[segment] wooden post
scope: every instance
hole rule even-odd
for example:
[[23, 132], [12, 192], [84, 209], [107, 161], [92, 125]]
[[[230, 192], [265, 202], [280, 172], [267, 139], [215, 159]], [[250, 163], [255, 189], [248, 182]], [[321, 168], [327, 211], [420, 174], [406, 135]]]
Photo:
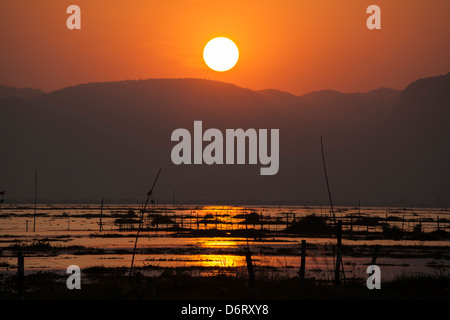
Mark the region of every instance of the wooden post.
[[18, 298], [23, 301], [24, 295], [24, 256], [22, 255], [22, 251], [19, 250], [18, 255]]
[[[247, 211], [245, 207], [244, 211], [245, 221], [245, 229], [247, 232], [248, 228], [248, 220]], [[247, 240], [248, 242], [248, 239]]]
[[263, 230], [263, 216], [262, 211], [261, 209], [260, 216], [261, 230]]
[[404, 228], [404, 214], [402, 217], [402, 229], [401, 230], [403, 234]]
[[196, 213], [196, 218], [197, 230], [199, 230], [199, 226], [198, 213]]
[[37, 204], [37, 167], [35, 167], [35, 180], [34, 197], [34, 206], [33, 223], [33, 232], [35, 232], [36, 214], [37, 206], [36, 202]]
[[251, 255], [251, 254], [248, 248], [245, 253], [246, 257], [246, 260], [249, 277], [249, 281], [250, 287], [252, 291], [253, 296], [256, 298], [256, 294], [257, 294], [256, 290], [255, 277], [254, 272]]
[[191, 229], [192, 219], [192, 210], [190, 215], [188, 215], [189, 226], [189, 229]]
[[336, 230], [337, 236], [337, 254], [335, 268], [335, 279], [336, 293], [339, 293], [340, 289], [340, 269], [342, 261], [341, 253], [342, 239], [342, 221], [338, 219], [336, 227], [338, 229]]
[[182, 213], [180, 213], [181, 219], [181, 230], [183, 230], [184, 226], [184, 218]]
[[375, 245], [375, 247], [371, 263], [371, 265], [375, 265], [376, 264], [377, 254], [378, 256], [379, 245], [377, 245], [379, 244]]
[[99, 228], [99, 232], [102, 232], [103, 228], [102, 218], [103, 204], [103, 196], [101, 199], [100, 215]]
[[300, 276], [300, 291], [302, 295], [306, 292], [304, 292], [305, 288], [305, 272], [306, 254], [306, 240], [302, 240], [301, 251], [301, 257]]
[[439, 216], [437, 216], [437, 231], [440, 231], [439, 218]]

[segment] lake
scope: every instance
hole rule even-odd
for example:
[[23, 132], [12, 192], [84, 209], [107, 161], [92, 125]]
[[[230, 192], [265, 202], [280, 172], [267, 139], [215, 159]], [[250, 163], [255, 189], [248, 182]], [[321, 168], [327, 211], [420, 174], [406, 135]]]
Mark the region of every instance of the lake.
[[[306, 277], [320, 279], [333, 279], [336, 241], [335, 233], [326, 231], [332, 230], [334, 219], [328, 208], [305, 206], [245, 206], [159, 205], [151, 204], [146, 209], [136, 248], [134, 267], [150, 275], [158, 276], [170, 270], [205, 276], [225, 273], [231, 275], [246, 272], [245, 250], [250, 250], [257, 274], [292, 278], [298, 274], [301, 260], [301, 241], [306, 239]], [[15, 272], [17, 262], [16, 251], [21, 248], [25, 256], [25, 272], [30, 273], [44, 270], [64, 273], [68, 265], [78, 265], [81, 269], [93, 267], [130, 267], [141, 210], [139, 205], [60, 204], [38, 205], [34, 216], [34, 205], [4, 204], [0, 210], [0, 272]], [[383, 280], [391, 280], [403, 275], [447, 273], [450, 267], [450, 241], [448, 237], [450, 212], [443, 209], [424, 208], [354, 207], [338, 207], [334, 209], [335, 219], [343, 222], [343, 235], [342, 244], [344, 277], [367, 279], [366, 270], [372, 259], [375, 245], [380, 247], [376, 263], [381, 267]], [[312, 217], [322, 223], [322, 232], [313, 229], [299, 232], [294, 226], [300, 226], [305, 217]], [[418, 227], [422, 236], [417, 236]]]

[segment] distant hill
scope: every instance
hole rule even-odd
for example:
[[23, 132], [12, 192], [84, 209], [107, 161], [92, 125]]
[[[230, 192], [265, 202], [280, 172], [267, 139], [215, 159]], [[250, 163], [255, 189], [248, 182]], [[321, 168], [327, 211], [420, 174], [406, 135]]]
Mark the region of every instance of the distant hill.
[[[418, 80], [402, 91], [383, 88], [364, 93], [344, 93], [328, 90], [298, 96], [275, 90], [253, 91], [228, 83], [199, 79], [160, 79], [82, 84], [24, 99], [0, 99], [0, 144], [2, 151], [0, 162], [0, 189], [7, 189], [7, 201], [27, 201], [33, 198], [34, 166], [38, 166], [39, 178], [38, 198], [50, 201], [98, 201], [102, 195], [109, 201], [128, 201], [132, 203], [144, 197], [158, 167], [163, 170], [154, 195], [160, 200], [170, 202], [175, 189], [175, 201], [239, 203], [271, 203], [328, 204], [320, 148], [320, 135], [324, 138], [327, 166], [334, 200], [338, 204], [356, 204], [359, 198], [363, 205], [423, 205], [444, 206], [450, 195], [450, 160], [448, 115], [449, 109], [449, 74], [442, 76]], [[204, 128], [232, 129], [237, 128], [280, 129], [280, 172], [274, 176], [259, 176], [259, 165], [173, 165], [169, 154], [175, 143], [170, 141], [172, 130], [185, 127], [192, 132], [194, 120], [202, 120]]]
[[24, 88], [20, 88], [10, 87], [2, 85], [0, 85], [0, 98], [21, 98], [26, 99], [35, 97], [44, 94], [44, 92], [38, 89]]
[[450, 114], [450, 96], [449, 92], [450, 84], [450, 74], [440, 76], [420, 79], [410, 84], [402, 93], [400, 102], [396, 107], [394, 111], [394, 117], [399, 121], [405, 120], [412, 121], [412, 125], [416, 121], [422, 122], [426, 119], [430, 119], [430, 121], [442, 121], [447, 127]]

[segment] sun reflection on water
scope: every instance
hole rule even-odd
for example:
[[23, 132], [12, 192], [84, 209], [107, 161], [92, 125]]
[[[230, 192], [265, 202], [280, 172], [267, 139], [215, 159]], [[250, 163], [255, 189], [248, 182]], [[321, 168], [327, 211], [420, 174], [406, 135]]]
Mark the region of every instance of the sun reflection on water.
[[206, 267], [218, 267], [227, 268], [240, 267], [244, 265], [245, 263], [245, 257], [241, 256], [231, 255], [217, 255], [211, 254], [209, 255], [200, 255], [198, 256], [199, 260], [201, 266]]
[[238, 245], [237, 242], [228, 240], [229, 239], [206, 239], [200, 241], [200, 245], [201, 247], [210, 248], [222, 248], [226, 247], [226, 248], [230, 247], [234, 247]]

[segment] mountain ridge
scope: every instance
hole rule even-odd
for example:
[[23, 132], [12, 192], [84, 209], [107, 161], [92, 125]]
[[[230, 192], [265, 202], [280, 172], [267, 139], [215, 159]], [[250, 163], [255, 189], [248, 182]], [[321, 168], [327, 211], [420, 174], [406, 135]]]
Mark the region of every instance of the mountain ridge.
[[[362, 204], [385, 205], [442, 205], [450, 195], [448, 162], [450, 157], [448, 148], [450, 132], [444, 124], [448, 119], [445, 112], [424, 117], [422, 113], [409, 112], [408, 107], [420, 108], [424, 112], [442, 109], [448, 100], [447, 77], [443, 76], [432, 81], [419, 82], [404, 92], [391, 89], [375, 89], [365, 93], [343, 94], [330, 93], [296, 96], [273, 90], [256, 91], [231, 84], [203, 79], [151, 79], [77, 85], [26, 99], [0, 99], [0, 144], [3, 148], [0, 163], [0, 190], [7, 189], [8, 201], [32, 199], [34, 166], [39, 170], [39, 198], [51, 201], [106, 198], [116, 201], [139, 198], [157, 168], [164, 168], [158, 190], [160, 199], [171, 202], [173, 189], [177, 189], [178, 201], [192, 201], [200, 199], [211, 202], [244, 203], [248, 201], [270, 203], [327, 204], [327, 196], [321, 161], [320, 139], [323, 135], [331, 186], [336, 204], [353, 204], [360, 198]], [[276, 176], [265, 177], [259, 176], [259, 165], [174, 165], [170, 159], [171, 148], [176, 144], [169, 137], [176, 128], [186, 128], [192, 132], [194, 120], [202, 120], [204, 128], [280, 129], [280, 171]], [[424, 90], [431, 92], [428, 96], [420, 93]]]

